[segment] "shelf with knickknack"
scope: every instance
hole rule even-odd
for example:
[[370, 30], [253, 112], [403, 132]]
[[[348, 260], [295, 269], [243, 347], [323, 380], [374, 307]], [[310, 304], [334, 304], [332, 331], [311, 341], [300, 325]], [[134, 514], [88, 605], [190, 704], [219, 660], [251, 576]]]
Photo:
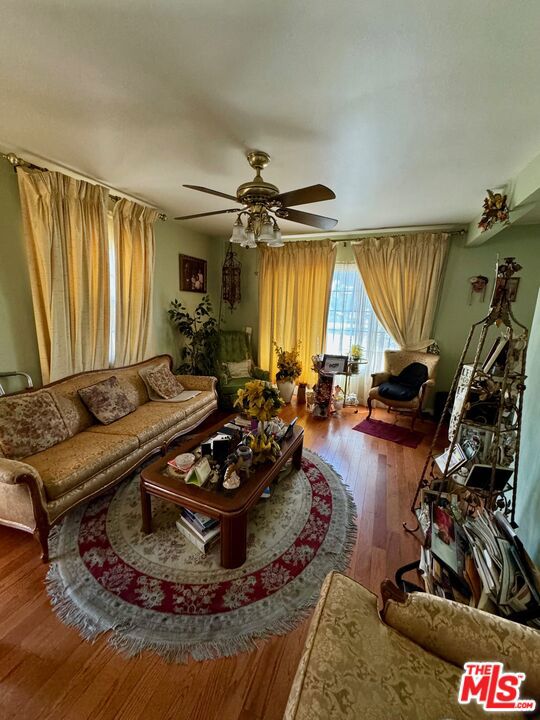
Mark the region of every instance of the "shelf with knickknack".
[[[403, 527], [410, 532], [417, 533], [422, 543], [420, 561], [397, 572], [400, 579], [407, 570], [415, 568], [420, 570], [425, 590], [523, 622], [537, 623], [540, 616], [540, 574], [525, 551], [515, 530], [515, 508], [518, 483], [519, 455], [528, 331], [512, 314], [510, 289], [512, 276], [522, 268], [512, 258], [506, 258], [496, 269], [496, 286], [487, 317], [472, 325], [456, 371], [446, 405], [428, 453], [411, 507], [417, 521], [416, 528]], [[449, 444], [442, 453], [443, 417], [448, 417], [452, 397], [453, 401], [448, 430]]]

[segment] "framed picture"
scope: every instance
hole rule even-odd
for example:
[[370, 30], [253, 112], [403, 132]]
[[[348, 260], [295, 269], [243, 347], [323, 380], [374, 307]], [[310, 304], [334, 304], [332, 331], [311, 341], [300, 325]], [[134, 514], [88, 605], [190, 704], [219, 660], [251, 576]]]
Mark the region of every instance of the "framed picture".
[[196, 292], [203, 293], [207, 293], [207, 261], [202, 259], [180, 254], [179, 256], [180, 272], [180, 291]]
[[506, 355], [508, 348], [508, 338], [502, 336], [496, 339], [487, 356], [482, 366], [482, 370], [486, 373], [490, 372], [496, 363], [505, 365], [504, 364], [506, 360]]
[[[506, 288], [507, 298], [509, 302], [513, 302], [516, 300], [520, 277], [513, 277], [506, 279]], [[505, 279], [503, 278], [497, 278], [494, 291], [493, 304], [495, 304], [499, 301], [501, 293], [503, 290]]]
[[348, 355], [333, 355], [325, 354], [322, 363], [321, 372], [328, 374], [343, 374], [347, 372]]
[[493, 432], [488, 429], [464, 424], [460, 426], [459, 442], [462, 448], [467, 447], [468, 456], [474, 457], [476, 462], [481, 463], [489, 462], [491, 447], [493, 440]]
[[450, 461], [448, 461], [450, 447], [446, 448], [442, 454], [435, 458], [435, 461], [439, 469], [444, 474], [448, 463], [447, 475], [454, 472], [467, 461], [467, 457], [464, 451], [460, 445], [457, 442], [452, 451], [452, 455]]

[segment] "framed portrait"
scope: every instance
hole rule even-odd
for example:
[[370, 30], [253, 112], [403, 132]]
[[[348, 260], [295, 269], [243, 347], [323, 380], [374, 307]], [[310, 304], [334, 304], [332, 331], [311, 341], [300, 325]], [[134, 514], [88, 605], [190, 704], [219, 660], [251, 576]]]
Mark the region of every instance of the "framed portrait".
[[[513, 277], [506, 279], [506, 288], [507, 298], [509, 302], [513, 302], [516, 300], [518, 288], [519, 287], [520, 277]], [[505, 279], [503, 278], [497, 278], [495, 287], [494, 292], [494, 298], [493, 302], [496, 303], [499, 301], [501, 293], [503, 290]]]
[[320, 368], [322, 373], [329, 374], [343, 374], [347, 372], [348, 355], [333, 355], [325, 354], [323, 358], [322, 367]]
[[180, 254], [179, 256], [180, 276], [180, 291], [203, 293], [207, 293], [207, 261], [202, 259]]

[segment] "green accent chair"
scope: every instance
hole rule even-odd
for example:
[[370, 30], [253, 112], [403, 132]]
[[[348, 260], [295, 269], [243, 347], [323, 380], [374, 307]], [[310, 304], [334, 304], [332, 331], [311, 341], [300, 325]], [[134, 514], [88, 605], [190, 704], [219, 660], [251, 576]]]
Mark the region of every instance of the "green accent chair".
[[231, 378], [226, 369], [226, 362], [240, 362], [246, 359], [252, 360], [250, 336], [247, 332], [234, 330], [232, 331], [221, 331], [219, 337], [219, 386], [218, 390], [221, 408], [232, 409], [237, 394], [237, 390], [243, 387], [249, 380], [256, 379], [270, 381], [270, 373], [252, 365], [251, 376], [236, 378]]

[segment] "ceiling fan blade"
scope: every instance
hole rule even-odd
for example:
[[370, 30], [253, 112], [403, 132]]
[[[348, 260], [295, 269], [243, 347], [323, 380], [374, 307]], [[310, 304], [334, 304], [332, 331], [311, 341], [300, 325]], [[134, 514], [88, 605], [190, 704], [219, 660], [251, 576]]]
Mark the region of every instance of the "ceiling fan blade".
[[233, 201], [238, 202], [237, 198], [234, 196], [217, 191], [200, 186], [190, 185], [182, 185], [187, 188], [192, 189], [228, 199]]
[[202, 217], [215, 215], [227, 213], [236, 213], [241, 210], [237, 208], [232, 208], [234, 209], [229, 209], [211, 212], [202, 213], [185, 216], [174, 217], [174, 220], [184, 220]]
[[275, 213], [280, 217], [287, 220], [300, 223], [325, 230], [330, 230], [334, 228], [338, 222], [336, 219], [287, 208], [285, 208]]
[[335, 193], [329, 188], [321, 184], [318, 184], [283, 193], [277, 196], [275, 200], [280, 200], [283, 207], [288, 207], [322, 201], [335, 199]]

